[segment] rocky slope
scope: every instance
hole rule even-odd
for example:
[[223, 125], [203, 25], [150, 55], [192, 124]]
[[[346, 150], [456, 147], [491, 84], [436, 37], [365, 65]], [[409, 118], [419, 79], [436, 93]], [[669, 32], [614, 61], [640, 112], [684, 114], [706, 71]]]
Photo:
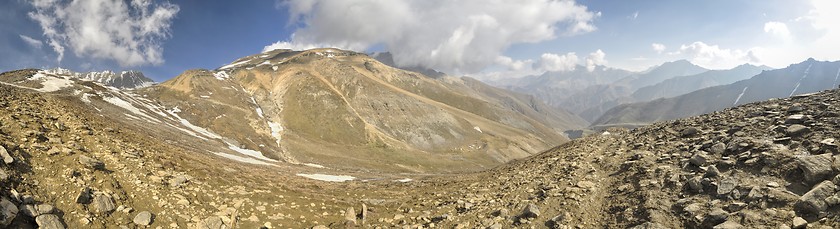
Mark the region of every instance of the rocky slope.
[[532, 100], [468, 80], [443, 76], [434, 78], [388, 66], [364, 54], [334, 49], [317, 49], [299, 52], [278, 50], [242, 58], [215, 70], [192, 70], [159, 85], [138, 91], [141, 96], [157, 102], [168, 109], [177, 108], [184, 119], [219, 135], [242, 149], [257, 151], [268, 158], [295, 163], [310, 163], [333, 167], [420, 172], [454, 171], [486, 168], [539, 152], [568, 139], [562, 134], [564, 130], [578, 128], [583, 125], [575, 115], [554, 110]]
[[[15, 228], [63, 228], [165, 227], [174, 228], [324, 228], [364, 227], [447, 228], [838, 228], [840, 155], [834, 138], [840, 133], [840, 91], [836, 90], [748, 104], [701, 116], [659, 123], [631, 131], [617, 129], [566, 143], [545, 152], [481, 172], [439, 175], [419, 174], [353, 173], [345, 170], [296, 165], [289, 163], [248, 163], [224, 158], [207, 151], [215, 141], [198, 141], [186, 131], [158, 132], [133, 124], [142, 120], [120, 118], [109, 113], [110, 91], [101, 91], [91, 84], [45, 93], [37, 85], [13, 86], [0, 84], [0, 157], [0, 225]], [[339, 183], [310, 180], [299, 175], [325, 171], [345, 173], [359, 179]], [[37, 69], [3, 74], [4, 81], [37, 73]], [[90, 103], [77, 99], [72, 90], [88, 90]]]

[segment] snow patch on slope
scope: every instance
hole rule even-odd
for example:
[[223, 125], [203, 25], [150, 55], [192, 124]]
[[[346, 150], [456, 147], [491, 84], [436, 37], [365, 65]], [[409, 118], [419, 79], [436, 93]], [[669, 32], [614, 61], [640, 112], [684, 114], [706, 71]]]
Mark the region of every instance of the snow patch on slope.
[[225, 71], [217, 71], [219, 72], [214, 72], [213, 74], [216, 79], [221, 80], [229, 79], [229, 74]]
[[251, 60], [246, 60], [238, 62], [223, 66], [224, 67], [218, 68], [221, 70], [237, 67], [237, 66], [242, 65], [249, 62]]
[[297, 174], [295, 175], [311, 179], [330, 182], [339, 182], [350, 181], [356, 179], [355, 177], [343, 175], [337, 175], [315, 174]]
[[158, 120], [148, 115], [130, 103], [118, 97], [114, 96], [105, 96], [107, 97], [103, 97], [103, 100], [116, 106], [120, 107], [144, 118], [151, 122], [159, 122]]
[[40, 80], [43, 87], [39, 89], [34, 89], [41, 92], [54, 92], [62, 89], [63, 88], [71, 86], [74, 83], [70, 80], [62, 77], [54, 76], [48, 76], [42, 72], [38, 72], [28, 80]]
[[737, 104], [744, 94], [745, 94], [746, 90], [750, 87], [745, 87], [742, 91], [738, 96], [733, 104], [733, 106], [737, 105]]
[[264, 161], [277, 162], [277, 160], [276, 160], [263, 156], [261, 152], [253, 150], [241, 148], [232, 144], [228, 143], [230, 149], [240, 153], [254, 158], [259, 159]]
[[278, 123], [274, 123], [276, 122], [269, 121], [268, 124], [271, 131], [271, 135], [276, 139], [276, 142], [279, 146], [282, 136], [282, 131], [285, 129]]
[[801, 83], [807, 76], [811, 67], [812, 67], [812, 64], [809, 64], [809, 65], [806, 69], [803, 75], [796, 84], [794, 88], [791, 92], [789, 96], [789, 97], [793, 96], [798, 89], [801, 84]]
[[264, 165], [277, 166], [272, 164], [259, 160], [249, 157], [243, 157], [235, 155], [223, 153], [213, 153], [215, 154], [222, 157], [233, 160], [246, 163], [260, 165]]

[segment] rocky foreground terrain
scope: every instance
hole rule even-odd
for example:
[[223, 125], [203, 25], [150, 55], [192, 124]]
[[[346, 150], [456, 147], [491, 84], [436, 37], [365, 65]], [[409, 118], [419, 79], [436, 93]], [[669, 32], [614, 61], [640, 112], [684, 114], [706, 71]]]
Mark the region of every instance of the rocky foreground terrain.
[[[356, 227], [373, 228], [800, 228], [839, 228], [840, 185], [840, 158], [836, 140], [840, 126], [840, 91], [836, 90], [748, 104], [697, 117], [658, 123], [631, 131], [616, 129], [566, 143], [543, 153], [478, 173], [450, 174], [352, 174], [360, 179], [343, 182], [323, 182], [294, 175], [314, 168], [296, 165], [255, 165], [224, 159], [212, 154], [164, 141], [142, 129], [91, 113], [89, 107], [75, 97], [42, 93], [2, 84], [0, 94], [0, 227], [15, 228], [332, 228]], [[395, 181], [395, 176], [412, 178]]]

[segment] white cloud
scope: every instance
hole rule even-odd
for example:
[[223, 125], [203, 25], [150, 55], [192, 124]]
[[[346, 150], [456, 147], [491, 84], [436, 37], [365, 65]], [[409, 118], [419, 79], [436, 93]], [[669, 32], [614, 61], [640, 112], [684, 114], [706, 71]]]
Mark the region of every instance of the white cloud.
[[20, 37], [26, 44], [32, 47], [37, 49], [41, 49], [43, 45], [42, 41], [32, 38], [28, 36], [24, 35], [21, 34]]
[[713, 69], [728, 69], [746, 63], [760, 64], [762, 62], [756, 52], [760, 52], [760, 48], [749, 49], [751, 50], [729, 49], [720, 48], [718, 45], [709, 45], [701, 41], [697, 41], [687, 45], [682, 45], [678, 51], [670, 54], [675, 55], [682, 55], [687, 58], [693, 63], [706, 68]]
[[29, 17], [37, 22], [43, 31], [48, 43], [58, 55], [57, 59], [59, 62], [63, 59], [65, 47], [69, 48], [76, 56], [115, 60], [120, 66], [136, 66], [148, 64], [158, 65], [164, 62], [162, 55], [163, 51], [161, 42], [169, 37], [170, 27], [171, 22], [180, 9], [177, 5], [166, 3], [154, 4], [149, 0], [132, 0], [129, 4], [122, 0], [94, 0], [80, 1], [48, 0], [35, 0], [30, 2], [36, 10], [28, 13]]
[[791, 34], [786, 24], [785, 23], [772, 21], [773, 22], [768, 22], [764, 24], [764, 29], [765, 33], [769, 33], [782, 39], [786, 41], [790, 41], [791, 39]]
[[595, 70], [596, 66], [601, 65], [606, 65], [607, 61], [605, 60], [605, 56], [606, 54], [600, 49], [599, 49], [594, 52], [589, 54], [589, 55], [586, 60], [586, 67], [589, 72], [591, 72]]
[[639, 14], [639, 12], [637, 11], [635, 11], [631, 18], [634, 20], [638, 18]]
[[543, 71], [570, 71], [574, 70], [578, 62], [578, 56], [573, 52], [572, 52], [562, 55], [550, 53], [546, 53], [542, 54], [539, 61], [534, 64], [533, 68]]
[[662, 44], [658, 43], [652, 43], [651, 46], [653, 50], [660, 54], [666, 50], [666, 46]]
[[509, 46], [519, 43], [534, 43], [554, 39], [558, 36], [568, 36], [595, 31], [592, 21], [600, 15], [571, 0], [556, 1], [552, 0], [465, 0], [461, 1], [439, 0], [412, 1], [404, 0], [290, 0], [285, 3], [291, 16], [291, 23], [303, 25], [290, 39], [267, 46], [266, 51], [276, 47], [291, 48], [303, 48], [317, 46], [327, 46], [362, 51], [376, 45], [382, 45], [392, 53], [397, 64], [403, 66], [424, 66], [454, 73], [476, 72], [493, 63]]
[[506, 67], [508, 70], [515, 71], [520, 71], [533, 64], [533, 60], [527, 59], [529, 60], [513, 60], [512, 58], [505, 56], [498, 56], [495, 61], [496, 64]]

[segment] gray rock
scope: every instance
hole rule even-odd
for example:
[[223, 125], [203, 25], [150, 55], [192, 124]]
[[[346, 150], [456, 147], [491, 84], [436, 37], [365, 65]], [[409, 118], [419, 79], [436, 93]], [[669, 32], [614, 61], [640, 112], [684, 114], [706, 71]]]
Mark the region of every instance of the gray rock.
[[219, 216], [211, 216], [198, 223], [197, 228], [202, 229], [223, 229], [227, 228], [227, 227]]
[[151, 224], [153, 220], [153, 215], [151, 212], [147, 211], [143, 211], [139, 213], [134, 217], [133, 222], [138, 225], [147, 226]]
[[97, 193], [94, 197], [92, 202], [93, 208], [96, 213], [100, 213], [107, 214], [115, 210], [116, 208], [115, 204], [112, 198], [109, 196], [102, 193]]
[[792, 229], [803, 229], [807, 227], [808, 222], [804, 219], [801, 217], [795, 217], [792, 222]]
[[828, 154], [815, 155], [799, 157], [797, 159], [798, 164], [800, 168], [804, 173], [805, 179], [809, 184], [813, 184], [826, 179], [832, 174], [833, 170], [832, 166], [833, 162], [832, 153], [826, 153]]
[[14, 162], [14, 159], [7, 151], [3, 146], [0, 146], [0, 157], [2, 157], [4, 163], [6, 164], [10, 164]]
[[708, 167], [704, 176], [707, 177], [717, 177], [720, 175], [720, 171], [718, 170], [716, 166], [712, 165], [708, 166]]
[[696, 176], [689, 179], [688, 178], [687, 184], [690, 189], [696, 192], [702, 192], [704, 188], [702, 184], [702, 182], [703, 178], [700, 176]]
[[35, 218], [36, 222], [39, 227], [39, 229], [63, 229], [65, 228], [61, 220], [57, 215], [51, 214], [42, 214], [44, 215], [40, 215]]
[[83, 155], [79, 155], [78, 159], [80, 164], [81, 164], [88, 168], [93, 169], [104, 169], [104, 163], [96, 159]]
[[529, 203], [523, 210], [521, 216], [521, 217], [526, 218], [535, 218], [539, 216], [540, 214], [540, 210], [537, 205], [533, 204], [534, 203]]
[[737, 187], [738, 182], [737, 178], [733, 177], [729, 177], [722, 179], [719, 183], [717, 189], [717, 195], [722, 196], [728, 195], [730, 193]]
[[809, 128], [802, 125], [796, 124], [794, 124], [787, 128], [786, 131], [788, 135], [793, 137], [798, 136], [800, 136], [808, 133], [810, 130]]
[[39, 215], [40, 215], [35, 206], [30, 204], [26, 204], [28, 205], [21, 205], [19, 208], [19, 213], [24, 214], [22, 215], [28, 216], [33, 218], [38, 216]]
[[632, 227], [631, 229], [669, 229], [661, 224], [649, 222], [645, 222], [645, 223]]
[[680, 133], [680, 135], [683, 137], [687, 137], [695, 135], [698, 133], [698, 129], [694, 127], [689, 127], [685, 129], [683, 129]]
[[709, 149], [710, 152], [718, 155], [723, 154], [725, 150], [726, 146], [724, 143], [720, 143], [720, 142], [711, 146]]
[[89, 187], [86, 187], [81, 190], [80, 191], [75, 200], [76, 203], [82, 204], [86, 204], [90, 203], [91, 199], [92, 199], [91, 195], [91, 191]]
[[0, 202], [0, 226], [5, 227], [9, 225], [17, 215], [19, 211], [19, 209], [10, 201], [4, 197], [1, 197]]
[[722, 209], [718, 208], [713, 210], [705, 217], [704, 221], [708, 222], [709, 225], [715, 225], [720, 224], [726, 221], [729, 216], [729, 213]]
[[700, 152], [695, 154], [689, 159], [689, 163], [696, 166], [703, 166], [705, 163], [706, 165], [708, 154], [707, 156], [704, 152]]
[[351, 226], [355, 226], [356, 222], [357, 223], [356, 219], [356, 215], [355, 210], [353, 207], [350, 207], [345, 210], [344, 218], [345, 222], [345, 225]]
[[52, 205], [48, 204], [40, 204], [35, 206], [39, 214], [50, 214], [55, 213], [55, 209]]
[[796, 209], [803, 213], [810, 214], [819, 214], [827, 209], [827, 203], [824, 201], [835, 193], [836, 187], [831, 181], [824, 181], [817, 185], [809, 191], [800, 197], [795, 205]]
[[737, 229], [744, 228], [742, 225], [734, 221], [728, 221], [714, 226], [713, 229]]
[[800, 114], [797, 114], [789, 116], [785, 119], [785, 123], [788, 124], [800, 124], [804, 123], [805, 117], [804, 115]]
[[181, 187], [181, 186], [189, 181], [188, 177], [187, 177], [183, 175], [179, 175], [171, 179], [169, 183], [171, 187]]

